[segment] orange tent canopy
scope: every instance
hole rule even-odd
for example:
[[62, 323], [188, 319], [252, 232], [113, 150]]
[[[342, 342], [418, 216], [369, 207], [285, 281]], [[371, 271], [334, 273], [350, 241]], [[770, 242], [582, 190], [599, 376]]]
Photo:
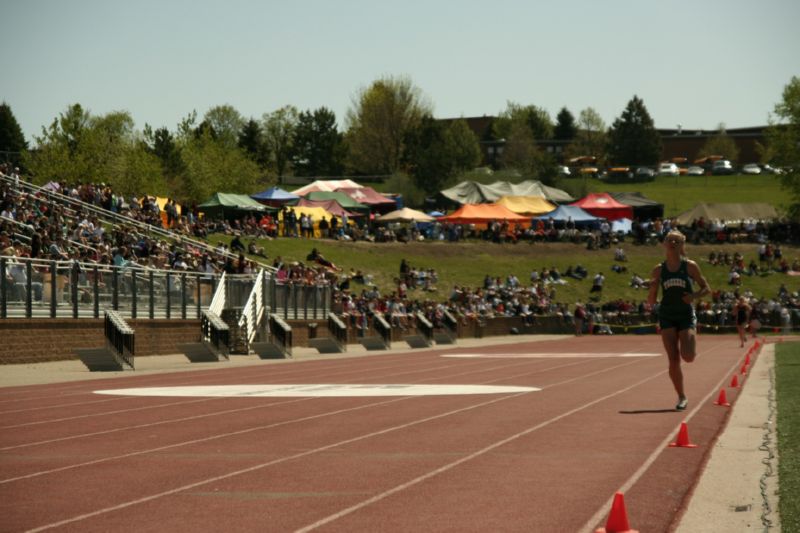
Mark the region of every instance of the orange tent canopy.
[[530, 217], [517, 214], [502, 205], [494, 203], [489, 203], [485, 204], [466, 204], [452, 214], [441, 217], [437, 220], [457, 224], [467, 224], [486, 225], [494, 220], [501, 221], [505, 220], [513, 224], [519, 223], [524, 226], [530, 226]]

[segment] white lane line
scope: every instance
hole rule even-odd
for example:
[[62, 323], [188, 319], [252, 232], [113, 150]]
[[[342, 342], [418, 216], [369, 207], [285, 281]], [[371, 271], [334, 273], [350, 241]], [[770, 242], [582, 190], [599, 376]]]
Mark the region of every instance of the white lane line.
[[[270, 466], [356, 442], [448, 416], [471, 410], [523, 395], [529, 393], [517, 393], [429, 417], [349, 439], [264, 463], [233, 472], [134, 500], [49, 524], [28, 531], [36, 532], [64, 525], [150, 501], [221, 480], [256, 471]], [[385, 405], [410, 399], [405, 397], [374, 403], [359, 407], [341, 410], [337, 412], [321, 414], [269, 425], [273, 427], [350, 411], [354, 411], [370, 407]], [[195, 442], [208, 441], [267, 428], [263, 427], [239, 431], [228, 434], [199, 439]], [[587, 377], [633, 364], [639, 361], [633, 361], [590, 373], [582, 377]], [[116, 458], [139, 455], [158, 450], [154, 449], [147, 451], [130, 453]], [[166, 449], [181, 446], [190, 443], [186, 442], [159, 448]], [[36, 474], [25, 476], [19, 479], [45, 474], [49, 472], [42, 472]], [[563, 383], [570, 382], [579, 378], [570, 378]], [[75, 465], [56, 470], [68, 469], [80, 465]], [[101, 459], [86, 464], [106, 461]], [[666, 372], [662, 371], [647, 380]], [[570, 364], [561, 366], [573, 366]]]
[[[308, 416], [265, 426], [245, 429], [240, 431], [181, 442], [159, 447], [131, 452], [117, 456], [105, 457], [81, 463], [76, 463], [48, 470], [31, 473], [17, 477], [0, 480], [0, 485], [3, 484], [83, 467], [175, 448], [242, 434], [308, 420]], [[188, 419], [177, 419], [165, 420], [138, 426], [129, 426], [88, 434], [84, 434], [14, 446], [20, 448], [30, 445], [37, 445], [50, 443], [57, 441], [102, 435], [130, 429], [135, 429], [176, 422], [182, 422]], [[632, 361], [566, 379], [546, 386], [545, 388], [551, 388], [634, 364], [639, 361]], [[511, 376], [506, 376], [485, 382], [485, 384], [528, 376], [528, 375], [556, 369], [579, 365], [581, 363], [566, 363], [556, 366], [524, 373]], [[198, 415], [188, 418], [191, 420], [200, 418], [251, 410], [259, 407], [250, 407]], [[404, 397], [397, 400], [378, 402], [355, 408], [353, 410], [413, 399], [413, 397]], [[312, 398], [302, 398], [268, 405], [281, 405], [301, 401], [308, 401]], [[319, 415], [313, 415], [313, 419], [327, 414], [331, 415], [340, 414], [340, 410]], [[455, 375], [468, 375], [479, 371], [467, 371]], [[516, 363], [505, 368], [519, 365]]]
[[331, 515], [299, 529], [294, 533], [304, 533], [323, 526], [408, 488], [463, 464], [542, 428], [603, 401], [623, 393], [666, 373], [666, 371], [661, 371], [656, 374], [641, 380], [629, 386], [606, 395], [556, 416], [492, 444], [462, 458], [417, 477]]
[[239, 398], [250, 397], [260, 398], [265, 397], [367, 397], [465, 395], [502, 394], [539, 391], [538, 388], [517, 386], [458, 384], [284, 384], [196, 386], [131, 388], [125, 389], [99, 390], [95, 394], [142, 396], [175, 397], [235, 397]]
[[[619, 489], [613, 492], [626, 492], [639, 480], [655, 461], [662, 452], [667, 448], [669, 443], [674, 440], [678, 430], [677, 426], [674, 431], [668, 434], [662, 442], [658, 445], [647, 459], [643, 463]], [[689, 411], [683, 421], [690, 421], [699, 410], [699, 409], [707, 404], [713, 395], [718, 393], [719, 388], [729, 379], [728, 376], [740, 367], [740, 358], [738, 358], [730, 368], [705, 397], [696, 403], [695, 407]], [[612, 495], [583, 526], [579, 531], [581, 533], [592, 533], [600, 522], [609, 513], [615, 495]], [[707, 354], [712, 352], [718, 348], [716, 346], [704, 353]]]

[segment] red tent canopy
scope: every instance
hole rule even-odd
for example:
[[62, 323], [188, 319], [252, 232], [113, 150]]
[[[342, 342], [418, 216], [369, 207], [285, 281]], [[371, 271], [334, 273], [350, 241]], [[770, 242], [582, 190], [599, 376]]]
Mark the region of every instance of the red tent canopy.
[[611, 221], [624, 218], [633, 219], [633, 207], [620, 203], [607, 193], [590, 193], [585, 197], [569, 205], [579, 207], [591, 214], [595, 216], [605, 218]]
[[517, 223], [526, 226], [530, 224], [530, 217], [519, 215], [502, 205], [494, 203], [489, 203], [485, 204], [466, 204], [451, 214], [439, 218], [438, 221], [449, 222], [455, 224], [468, 224], [485, 225], [495, 220], [500, 221], [505, 220], [512, 224]]

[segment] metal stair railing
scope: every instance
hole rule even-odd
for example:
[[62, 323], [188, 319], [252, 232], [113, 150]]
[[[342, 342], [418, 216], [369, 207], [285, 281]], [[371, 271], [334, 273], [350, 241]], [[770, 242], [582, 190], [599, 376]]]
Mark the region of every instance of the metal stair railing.
[[263, 292], [263, 284], [265, 273], [262, 268], [255, 280], [249, 296], [243, 308], [241, 316], [238, 322], [239, 328], [246, 328], [246, 339], [248, 344], [252, 343], [262, 322], [265, 311]]
[[211, 345], [216, 353], [228, 359], [230, 351], [230, 332], [229, 327], [220, 317], [209, 311], [205, 310], [202, 314], [201, 323], [202, 341]]
[[104, 321], [104, 333], [106, 341], [106, 345], [114, 354], [122, 359], [131, 369], [135, 368], [134, 364], [135, 346], [135, 331], [125, 322], [126, 321], [113, 310], [106, 310]]
[[269, 315], [270, 334], [271, 340], [281, 351], [285, 357], [292, 357], [293, 336], [291, 327], [279, 317], [273, 314]]
[[414, 315], [416, 319], [416, 328], [429, 342], [433, 340], [434, 336], [434, 327], [433, 325], [422, 312], [418, 311]]
[[339, 319], [340, 318], [331, 312], [328, 317], [328, 330], [339, 347], [342, 351], [346, 351], [348, 342], [348, 329], [345, 323]]

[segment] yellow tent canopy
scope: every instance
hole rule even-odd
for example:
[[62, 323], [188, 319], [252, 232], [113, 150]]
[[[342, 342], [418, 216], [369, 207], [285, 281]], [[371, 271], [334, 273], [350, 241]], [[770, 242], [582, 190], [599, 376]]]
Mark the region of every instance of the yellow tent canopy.
[[530, 216], [536, 216], [553, 211], [557, 207], [547, 201], [544, 197], [538, 196], [503, 196], [495, 202], [518, 214]]
[[[319, 229], [319, 223], [323, 216], [329, 221], [332, 219], [332, 214], [326, 210], [320, 207], [298, 206], [285, 206], [290, 210], [294, 212], [298, 222], [298, 230], [299, 228], [299, 219], [304, 214], [311, 217], [313, 224], [314, 236], [320, 236]], [[280, 217], [281, 230], [283, 228], [284, 220], [282, 214]]]

